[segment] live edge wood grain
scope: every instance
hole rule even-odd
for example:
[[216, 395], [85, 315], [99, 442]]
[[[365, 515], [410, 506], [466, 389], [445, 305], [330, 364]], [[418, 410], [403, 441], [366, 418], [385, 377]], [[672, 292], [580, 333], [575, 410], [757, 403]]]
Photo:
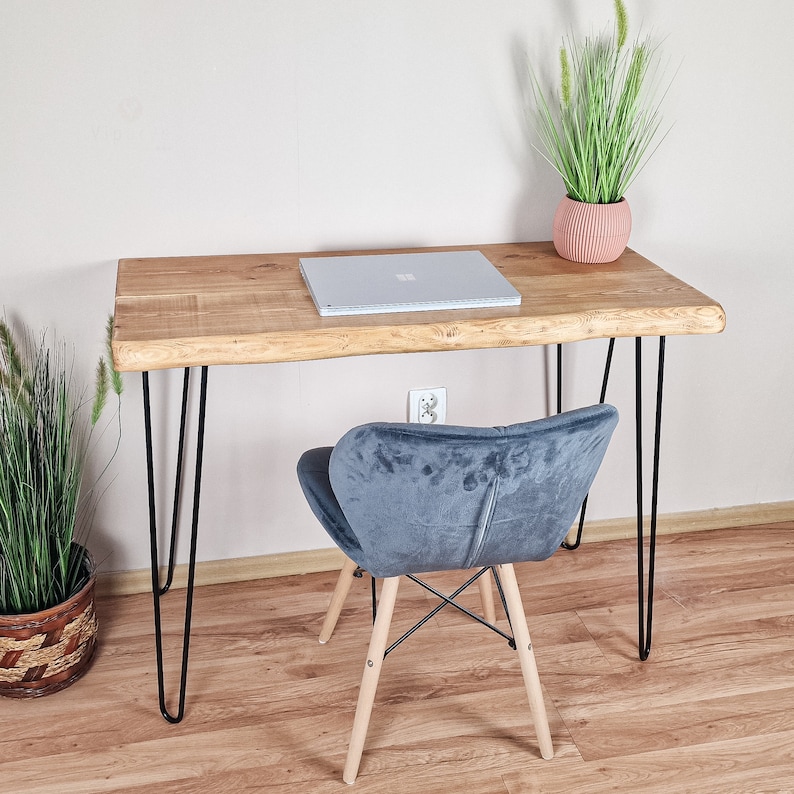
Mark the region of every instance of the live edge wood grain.
[[[592, 338], [718, 333], [724, 329], [725, 315], [721, 305], [629, 249], [616, 262], [600, 265], [581, 265], [557, 257], [551, 242], [538, 242], [434, 248], [399, 249], [403, 252], [479, 249], [523, 295], [519, 307], [387, 314], [329, 318], [319, 316], [300, 275], [298, 261], [305, 253], [130, 259], [119, 260], [112, 347], [115, 364], [119, 371], [140, 371], [192, 366], [297, 361], [372, 354], [439, 351], [563, 343]], [[345, 251], [323, 256], [371, 253], [360, 251]], [[394, 249], [376, 253], [397, 253]]]

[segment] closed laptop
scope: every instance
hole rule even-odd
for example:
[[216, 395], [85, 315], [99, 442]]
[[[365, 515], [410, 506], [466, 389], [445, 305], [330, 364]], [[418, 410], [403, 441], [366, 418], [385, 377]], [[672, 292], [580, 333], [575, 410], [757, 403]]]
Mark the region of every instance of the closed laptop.
[[320, 315], [330, 316], [435, 310], [482, 308], [519, 305], [522, 296], [479, 250], [464, 251], [305, 257], [300, 259], [301, 272]]

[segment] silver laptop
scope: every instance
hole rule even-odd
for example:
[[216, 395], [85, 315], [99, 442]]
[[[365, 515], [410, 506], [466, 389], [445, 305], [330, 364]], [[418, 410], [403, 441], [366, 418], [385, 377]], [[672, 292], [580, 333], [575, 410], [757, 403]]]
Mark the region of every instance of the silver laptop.
[[357, 256], [305, 257], [300, 259], [300, 270], [320, 315], [331, 316], [506, 306], [520, 305], [521, 295], [488, 260], [480, 251], [468, 251], [361, 255]]

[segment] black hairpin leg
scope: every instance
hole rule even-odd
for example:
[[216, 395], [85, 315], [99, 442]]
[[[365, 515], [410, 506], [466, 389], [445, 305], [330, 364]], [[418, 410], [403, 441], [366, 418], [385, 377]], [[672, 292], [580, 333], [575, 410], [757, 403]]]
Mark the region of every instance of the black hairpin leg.
[[[635, 338], [635, 407], [637, 530], [639, 635], [638, 640], [639, 658], [644, 661], [649, 657], [652, 638], [653, 603], [658, 504], [658, 488], [665, 346], [666, 339], [663, 335], [659, 340], [653, 459], [652, 464], [651, 505], [649, 530], [647, 580], [645, 574], [645, 559], [643, 479], [642, 404], [642, 337]], [[609, 344], [600, 397], [601, 404], [605, 401], [615, 339], [611, 338]], [[562, 412], [562, 346], [558, 344], [557, 357], [557, 411]], [[573, 543], [562, 542], [562, 548], [573, 550], [580, 546], [587, 504], [587, 496], [582, 505], [576, 539]]]
[[173, 716], [166, 707], [165, 694], [160, 599], [170, 588], [173, 577], [181, 482], [190, 370], [186, 367], [183, 384], [181, 415], [169, 556], [168, 572], [165, 584], [160, 586], [152, 436], [149, 385], [149, 372], [142, 372], [148, 485], [152, 585], [159, 703], [162, 716], [170, 723], [180, 723], [184, 715], [195, 571], [205, 419], [207, 384], [207, 367], [204, 366], [201, 374], [192, 521], [187, 584], [178, 712]]
[[557, 403], [556, 405], [558, 414], [562, 412], [563, 371], [563, 344], [557, 344], [556, 379]]
[[[605, 401], [615, 342], [615, 338], [610, 338], [602, 382], [599, 403], [603, 404]], [[574, 550], [578, 548], [581, 542], [583, 531], [588, 499], [586, 495], [581, 508], [575, 542], [569, 543], [563, 540], [561, 547], [567, 550]], [[562, 345], [558, 345], [557, 360], [557, 409], [558, 413], [562, 413]]]
[[642, 353], [640, 336], [635, 341], [635, 395], [637, 505], [637, 536], [639, 627], [638, 646], [640, 659], [644, 661], [648, 658], [651, 649], [656, 540], [657, 532], [658, 486], [665, 345], [665, 337], [661, 336], [659, 340], [653, 459], [647, 578], [645, 583], [644, 558], [643, 473], [642, 459], [643, 455], [642, 438]]

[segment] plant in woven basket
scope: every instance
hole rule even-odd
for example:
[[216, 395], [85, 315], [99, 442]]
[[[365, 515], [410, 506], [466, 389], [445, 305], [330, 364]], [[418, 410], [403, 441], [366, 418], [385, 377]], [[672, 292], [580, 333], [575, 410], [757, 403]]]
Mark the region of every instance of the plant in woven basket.
[[[90, 487], [84, 482], [89, 458], [98, 448], [99, 420], [111, 391], [120, 399], [122, 384], [120, 375], [113, 370], [108, 350], [98, 361], [93, 397], [87, 397], [88, 389], [77, 383], [72, 359], [64, 342], [48, 345], [45, 333], [37, 339], [25, 328], [18, 341], [7, 322], [0, 320], [0, 543], [0, 615], [21, 615], [45, 610], [67, 600], [83, 588], [94, 570], [84, 543], [99, 493], [99, 482], [110, 461], [106, 463]], [[117, 450], [121, 432], [119, 405], [115, 413], [118, 435], [111, 459]], [[108, 346], [112, 327], [112, 319], [108, 321]]]
[[658, 49], [647, 36], [628, 43], [628, 17], [623, 0], [614, 0], [616, 21], [614, 29], [577, 40], [571, 35], [560, 48], [560, 72], [559, 89], [554, 93], [544, 87], [535, 69], [530, 70], [537, 133], [541, 145], [536, 147], [563, 179], [568, 198], [587, 203], [608, 204], [620, 201], [658, 143], [657, 135], [660, 124], [660, 96], [655, 78], [659, 65]]

